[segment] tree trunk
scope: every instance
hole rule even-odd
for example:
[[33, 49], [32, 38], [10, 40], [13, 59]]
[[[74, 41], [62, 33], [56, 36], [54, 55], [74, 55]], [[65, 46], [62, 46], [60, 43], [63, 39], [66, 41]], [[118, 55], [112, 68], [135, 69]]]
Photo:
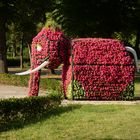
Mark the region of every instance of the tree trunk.
[[137, 31], [136, 37], [135, 48], [135, 49], [137, 53], [138, 58], [140, 59], [140, 50], [139, 46], [140, 42], [140, 31]]
[[54, 69], [50, 69], [51, 73], [52, 74], [56, 74]]
[[29, 52], [30, 64], [31, 66], [31, 48], [28, 42], [27, 44]]
[[14, 59], [16, 56], [16, 42], [14, 41], [13, 46], [12, 55]]
[[23, 35], [21, 39], [20, 54], [20, 68], [23, 69]]
[[6, 29], [5, 25], [6, 27], [6, 22], [5, 18], [1, 17], [0, 18], [0, 73], [8, 73], [7, 60], [7, 55], [6, 57], [7, 52], [6, 43]]

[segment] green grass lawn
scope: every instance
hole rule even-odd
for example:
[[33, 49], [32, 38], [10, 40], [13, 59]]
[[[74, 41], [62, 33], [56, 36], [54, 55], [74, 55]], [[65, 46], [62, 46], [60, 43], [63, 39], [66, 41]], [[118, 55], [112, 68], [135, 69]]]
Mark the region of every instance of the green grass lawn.
[[0, 137], [0, 139], [5, 140], [84, 140], [103, 139], [107, 139], [105, 140], [112, 139], [125, 139], [129, 140], [130, 139], [134, 140], [136, 139], [140, 139], [140, 105], [69, 105], [67, 106], [62, 106], [58, 108], [53, 110], [48, 114], [41, 119], [33, 122], [34, 123], [27, 124], [23, 126], [20, 128], [13, 129], [5, 132], [1, 132]]

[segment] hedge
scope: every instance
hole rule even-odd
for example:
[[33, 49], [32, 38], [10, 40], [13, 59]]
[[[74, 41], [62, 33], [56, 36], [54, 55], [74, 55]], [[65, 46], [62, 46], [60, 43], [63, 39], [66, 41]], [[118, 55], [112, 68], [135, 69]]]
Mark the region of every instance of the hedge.
[[[6, 59], [9, 61], [7, 61], [8, 63], [8, 67], [15, 67], [20, 66], [20, 58], [18, 57], [16, 58], [10, 58]], [[23, 61], [24, 65], [28, 65], [29, 67], [30, 63], [30, 62], [29, 58], [24, 58]]]
[[33, 120], [41, 118], [44, 114], [46, 114], [49, 110], [58, 106], [61, 102], [61, 98], [60, 94], [57, 94], [55, 93], [49, 96], [43, 97], [44, 96], [35, 97], [17, 98], [1, 99], [0, 102], [0, 131], [2, 131], [7, 129], [10, 127], [17, 125], [19, 126], [24, 124], [25, 123], [33, 121]]

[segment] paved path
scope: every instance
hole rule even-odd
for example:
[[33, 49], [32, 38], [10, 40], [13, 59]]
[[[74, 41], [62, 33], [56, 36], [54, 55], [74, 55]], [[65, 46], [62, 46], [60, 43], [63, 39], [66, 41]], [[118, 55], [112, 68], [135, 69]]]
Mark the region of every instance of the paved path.
[[[13, 98], [14, 97], [15, 98], [26, 97], [28, 93], [28, 88], [24, 87], [11, 86], [7, 85], [0, 85], [0, 98]], [[40, 91], [39, 95], [45, 95], [45, 92], [44, 91]]]

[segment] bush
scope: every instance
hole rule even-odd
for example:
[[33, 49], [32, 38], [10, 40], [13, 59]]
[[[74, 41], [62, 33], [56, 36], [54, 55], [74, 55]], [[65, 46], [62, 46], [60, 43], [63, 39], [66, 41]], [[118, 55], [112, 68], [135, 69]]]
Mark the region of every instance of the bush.
[[18, 58], [9, 58], [7, 59], [8, 65], [9, 66], [20, 66], [20, 59]]
[[[19, 68], [20, 64], [20, 58], [18, 57], [16, 58], [8, 58], [8, 66], [11, 67], [12, 66], [13, 67], [17, 67], [18, 66]], [[30, 61], [29, 58], [24, 58], [23, 61], [24, 66], [29, 66], [30, 65]]]
[[0, 131], [5, 130], [9, 128], [9, 126], [13, 126], [18, 125], [18, 126], [31, 121], [35, 119], [38, 119], [48, 112], [51, 109], [58, 106], [60, 103], [62, 98], [61, 98], [60, 94], [55, 94], [57, 93], [50, 95], [46, 97], [41, 96], [39, 97], [33, 97], [19, 98], [1, 99], [0, 102]]

